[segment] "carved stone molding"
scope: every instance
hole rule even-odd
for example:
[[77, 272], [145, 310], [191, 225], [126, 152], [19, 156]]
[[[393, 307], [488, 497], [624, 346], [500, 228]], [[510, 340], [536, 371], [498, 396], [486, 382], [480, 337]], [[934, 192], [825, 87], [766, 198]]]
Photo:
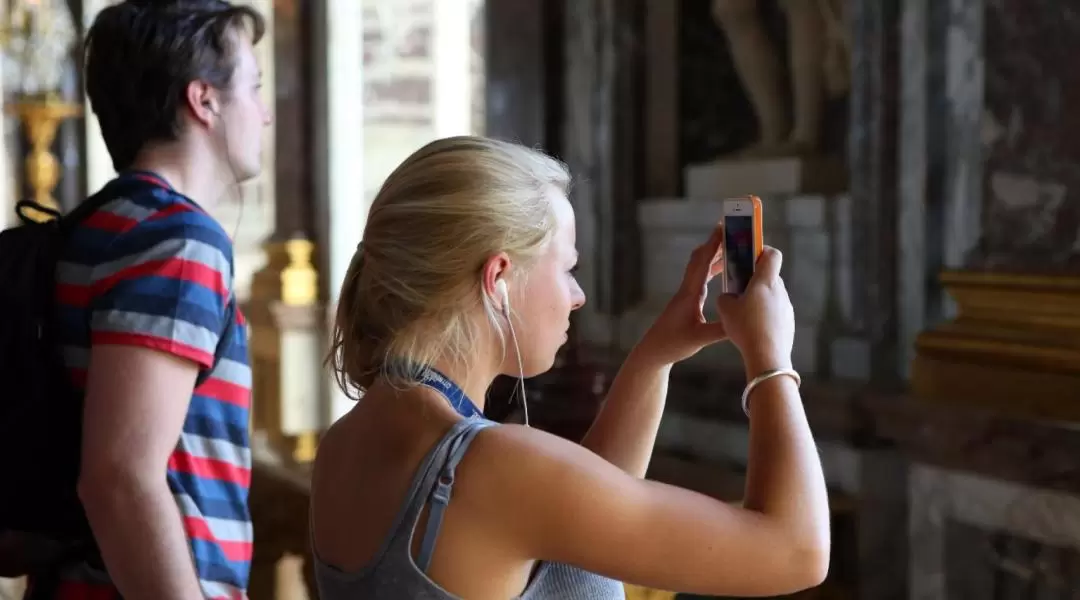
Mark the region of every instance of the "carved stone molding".
[[968, 404], [1026, 417], [1080, 421], [1080, 278], [967, 272], [945, 272], [940, 279], [958, 305], [958, 317], [927, 331], [917, 338], [912, 384], [915, 394], [927, 401]]

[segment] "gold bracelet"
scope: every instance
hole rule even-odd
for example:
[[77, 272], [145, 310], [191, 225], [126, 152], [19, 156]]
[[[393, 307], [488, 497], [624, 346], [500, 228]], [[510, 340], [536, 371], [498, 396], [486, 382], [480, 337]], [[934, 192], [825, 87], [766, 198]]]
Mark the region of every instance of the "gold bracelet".
[[791, 377], [795, 380], [797, 387], [801, 387], [801, 377], [798, 372], [793, 369], [773, 369], [765, 372], [751, 380], [746, 386], [743, 392], [741, 400], [742, 408], [745, 415], [749, 418], [750, 416], [748, 404], [748, 399], [752, 391], [761, 383], [772, 378], [779, 376], [787, 376]]

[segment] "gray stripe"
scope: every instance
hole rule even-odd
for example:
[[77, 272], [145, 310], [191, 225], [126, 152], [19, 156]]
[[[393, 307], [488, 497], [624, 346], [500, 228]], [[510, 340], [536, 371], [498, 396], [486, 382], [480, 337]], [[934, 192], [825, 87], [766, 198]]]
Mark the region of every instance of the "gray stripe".
[[211, 376], [231, 384], [246, 388], [250, 388], [252, 384], [252, 373], [250, 367], [243, 363], [228, 359], [222, 358], [212, 372]]
[[214, 355], [219, 334], [189, 322], [169, 317], [124, 311], [96, 311], [91, 318], [91, 329], [95, 331], [148, 335], [172, 341], [195, 348], [210, 355]]
[[253, 528], [251, 524], [241, 521], [205, 517], [190, 496], [186, 494], [173, 494], [181, 513], [185, 516], [200, 518], [206, 522], [212, 534], [220, 541], [233, 542], [251, 542], [253, 535]]
[[204, 579], [200, 579], [200, 586], [205, 597], [210, 598], [229, 598], [227, 599], [247, 597], [238, 588], [221, 582], [212, 581]]
[[107, 203], [101, 210], [118, 216], [123, 218], [135, 220], [137, 222], [141, 222], [159, 210], [156, 208], [146, 207], [139, 204], [126, 197], [121, 197]]
[[227, 257], [217, 248], [212, 245], [196, 240], [177, 237], [166, 239], [146, 250], [113, 261], [100, 263], [93, 270], [94, 281], [105, 279], [128, 268], [150, 261], [166, 260], [174, 258], [200, 263], [220, 273], [227, 289], [231, 287], [231, 273]]
[[210, 438], [188, 433], [182, 433], [178, 444], [179, 448], [196, 457], [222, 461], [239, 468], [250, 469], [251, 465], [251, 449], [223, 440]]
[[195, 240], [180, 238], [169, 238], [142, 252], [123, 257], [113, 261], [101, 263], [95, 266], [91, 266], [64, 261], [58, 262], [57, 271], [57, 282], [70, 285], [89, 285], [96, 281], [110, 277], [123, 270], [145, 262], [175, 258], [182, 259], [202, 264], [220, 273], [227, 289], [231, 288], [232, 276], [227, 258], [220, 250], [209, 244]]

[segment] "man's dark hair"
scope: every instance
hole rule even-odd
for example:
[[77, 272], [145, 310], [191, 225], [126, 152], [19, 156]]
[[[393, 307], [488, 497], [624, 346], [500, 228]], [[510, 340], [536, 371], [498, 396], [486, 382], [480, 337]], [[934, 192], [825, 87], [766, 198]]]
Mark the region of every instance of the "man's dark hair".
[[116, 171], [130, 167], [139, 151], [148, 143], [175, 141], [181, 132], [180, 110], [186, 102], [186, 88], [192, 81], [201, 80], [222, 91], [229, 91], [235, 67], [233, 36], [235, 30], [246, 27], [254, 42], [259, 42], [265, 31], [265, 20], [251, 7], [234, 5], [224, 0], [126, 0], [101, 10], [87, 33], [84, 47], [86, 91], [92, 109], [99, 121], [103, 137]]

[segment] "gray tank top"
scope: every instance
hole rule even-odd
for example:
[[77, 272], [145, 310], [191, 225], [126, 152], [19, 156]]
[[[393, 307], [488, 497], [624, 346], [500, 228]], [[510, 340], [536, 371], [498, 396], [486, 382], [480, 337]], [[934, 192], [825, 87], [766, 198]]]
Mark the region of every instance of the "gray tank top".
[[[471, 442], [479, 431], [496, 423], [478, 418], [457, 422], [428, 454], [420, 466], [389, 534], [370, 564], [358, 571], [346, 572], [324, 562], [315, 554], [315, 572], [320, 598], [324, 600], [401, 600], [458, 600], [426, 576], [446, 507], [450, 501], [456, 468]], [[568, 565], [544, 562], [536, 569], [533, 577], [519, 600], [626, 600], [622, 583]], [[411, 556], [410, 541], [423, 507], [430, 500], [430, 508], [427, 525], [422, 538], [420, 551], [415, 562]]]

